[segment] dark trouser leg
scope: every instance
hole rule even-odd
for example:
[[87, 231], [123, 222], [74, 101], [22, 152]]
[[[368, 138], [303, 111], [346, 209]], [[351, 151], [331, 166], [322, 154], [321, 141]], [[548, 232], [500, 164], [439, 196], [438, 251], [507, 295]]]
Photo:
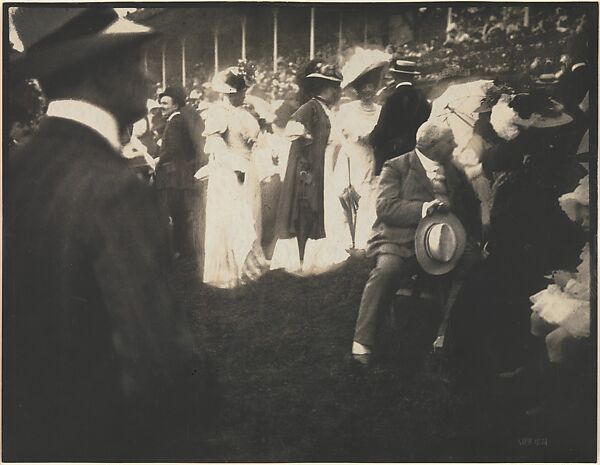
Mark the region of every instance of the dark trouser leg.
[[167, 227], [168, 232], [169, 236], [168, 238], [169, 242], [169, 251], [172, 256], [175, 252], [174, 248], [173, 233], [173, 221], [171, 209], [172, 195], [172, 189], [168, 188], [158, 189], [159, 204], [162, 216], [164, 223]]
[[170, 208], [171, 216], [173, 219], [173, 229], [174, 251], [181, 253], [187, 252], [188, 238], [187, 234], [188, 230], [188, 210], [186, 206], [187, 201], [186, 196], [186, 191], [182, 189], [173, 189], [173, 194], [171, 197]]
[[442, 308], [442, 320], [438, 329], [438, 336], [444, 336], [449, 323], [452, 309], [456, 301], [463, 284], [469, 272], [474, 265], [481, 260], [481, 252], [478, 245], [468, 242], [461, 260], [457, 264], [455, 268], [448, 277], [450, 281], [447, 289], [447, 293]]
[[390, 254], [382, 254], [377, 256], [376, 265], [371, 272], [363, 292], [355, 330], [354, 340], [364, 345], [370, 346], [374, 345], [379, 318], [382, 312], [389, 308], [394, 294], [400, 284], [402, 279], [414, 273], [417, 268], [416, 259], [412, 257], [406, 258]]

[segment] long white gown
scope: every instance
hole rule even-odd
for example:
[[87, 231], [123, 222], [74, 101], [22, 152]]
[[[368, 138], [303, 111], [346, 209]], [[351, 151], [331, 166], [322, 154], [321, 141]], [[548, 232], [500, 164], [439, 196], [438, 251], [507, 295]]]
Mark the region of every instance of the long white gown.
[[[253, 158], [252, 146], [259, 134], [259, 125], [255, 118], [243, 108], [233, 106], [228, 102], [223, 102], [207, 110], [204, 134], [206, 138], [205, 151], [209, 156], [209, 163], [195, 174], [198, 179], [208, 177], [206, 204], [205, 254], [203, 277], [203, 282], [221, 288], [232, 288], [242, 284], [244, 275], [244, 265], [256, 242], [257, 237], [255, 213], [259, 210], [258, 183]], [[244, 173], [245, 178], [242, 184], [235, 171]]]

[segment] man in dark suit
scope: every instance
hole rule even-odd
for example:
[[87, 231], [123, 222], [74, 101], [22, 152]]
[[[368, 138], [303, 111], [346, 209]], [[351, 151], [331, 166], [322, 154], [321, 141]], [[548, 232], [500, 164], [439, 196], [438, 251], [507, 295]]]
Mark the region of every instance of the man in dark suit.
[[189, 127], [182, 113], [185, 102], [185, 93], [183, 89], [174, 86], [166, 88], [159, 96], [159, 102], [162, 108], [162, 114], [167, 120], [159, 153], [160, 158], [156, 168], [156, 184], [163, 211], [171, 221], [172, 227], [172, 236], [171, 247], [175, 257], [179, 256], [189, 248], [190, 244], [189, 232], [190, 212], [188, 207], [190, 196], [185, 193], [195, 188], [193, 175], [196, 170], [196, 154], [193, 140], [191, 136]]
[[197, 411], [201, 394], [199, 365], [194, 355], [189, 322], [167, 286], [170, 273], [165, 224], [161, 223], [154, 193], [135, 176], [120, 153], [119, 133], [145, 114], [146, 95], [142, 45], [154, 35], [148, 28], [120, 19], [112, 8], [46, 8], [20, 7], [13, 18], [26, 50], [24, 57], [10, 65], [11, 78], [37, 77], [49, 101], [47, 115], [30, 141], [23, 145], [11, 167], [6, 194], [5, 302], [3, 316], [3, 460], [12, 461], [124, 461], [163, 458], [203, 414]]
[[420, 74], [416, 69], [416, 64], [410, 61], [402, 60], [395, 60], [390, 71], [395, 77], [394, 89], [383, 104], [378, 121], [369, 138], [371, 144], [374, 148], [376, 164], [375, 175], [379, 174], [385, 161], [414, 149], [415, 145], [415, 135], [417, 130], [429, 117], [431, 110], [431, 105], [420, 90], [416, 89], [413, 84], [414, 78]]
[[[376, 333], [379, 316], [390, 306], [392, 297], [404, 278], [408, 278], [419, 269], [415, 255], [414, 245], [416, 228], [423, 217], [436, 211], [452, 211], [462, 223], [467, 233], [467, 243], [464, 255], [454, 270], [443, 314], [447, 314], [460, 288], [460, 281], [479, 255], [477, 242], [480, 238], [481, 225], [478, 199], [464, 173], [451, 162], [453, 150], [456, 146], [452, 132], [444, 123], [428, 121], [418, 129], [416, 149], [386, 162], [380, 178], [380, 191], [377, 201], [377, 217], [367, 249], [367, 255], [376, 259], [376, 266], [371, 272], [364, 290], [357, 320], [352, 351], [354, 360], [364, 365], [370, 364], [372, 348], [376, 341]], [[443, 344], [443, 339], [435, 342]]]

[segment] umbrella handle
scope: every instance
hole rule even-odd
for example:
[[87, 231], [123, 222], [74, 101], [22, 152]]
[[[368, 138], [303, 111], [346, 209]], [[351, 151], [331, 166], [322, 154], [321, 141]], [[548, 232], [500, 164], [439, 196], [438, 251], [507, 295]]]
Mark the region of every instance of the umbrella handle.
[[453, 108], [448, 104], [445, 108], [449, 110], [450, 110], [450, 112], [454, 114], [462, 121], [469, 126], [469, 127], [474, 128], [474, 124], [473, 124], [468, 121], [463, 117]]
[[350, 160], [348, 156], [347, 158], [348, 176], [348, 187], [352, 186], [351, 185], [351, 181]]

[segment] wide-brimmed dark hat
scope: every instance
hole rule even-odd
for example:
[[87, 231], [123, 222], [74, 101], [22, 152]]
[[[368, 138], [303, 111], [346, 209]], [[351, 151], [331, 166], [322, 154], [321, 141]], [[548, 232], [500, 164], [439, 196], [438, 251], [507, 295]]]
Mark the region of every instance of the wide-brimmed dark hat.
[[416, 76], [421, 74], [416, 68], [416, 63], [412, 61], [400, 59], [396, 59], [392, 61], [392, 65], [389, 70], [394, 73], [401, 74], [411, 75]]
[[159, 94], [159, 103], [162, 98], [166, 96], [171, 97], [176, 104], [181, 107], [185, 105], [186, 101], [186, 97], [185, 92], [183, 88], [179, 86], [168, 86], [164, 91]]
[[150, 28], [119, 17], [113, 8], [99, 7], [80, 8], [74, 7], [54, 7], [24, 6], [16, 8], [12, 17], [15, 28], [24, 47], [24, 52], [14, 59], [11, 64], [11, 74], [21, 78], [38, 78], [51, 75], [58, 71], [72, 66], [91, 57], [154, 37], [157, 33]]
[[311, 73], [306, 76], [307, 79], [320, 79], [340, 84], [343, 80], [343, 76], [336, 66], [331, 64], [321, 63], [317, 63], [315, 67], [315, 71]]
[[417, 227], [415, 235], [415, 249], [417, 261], [424, 271], [432, 275], [443, 275], [454, 269], [464, 252], [466, 244], [466, 233], [460, 220], [453, 213], [435, 213], [422, 219]]
[[[564, 106], [558, 102], [554, 100], [538, 89], [527, 93], [516, 94], [509, 105], [509, 106], [514, 109], [522, 120], [526, 120], [523, 126], [531, 128], [538, 128], [542, 129], [563, 126], [572, 122], [573, 118], [564, 111]], [[522, 124], [518, 120], [517, 125]]]

